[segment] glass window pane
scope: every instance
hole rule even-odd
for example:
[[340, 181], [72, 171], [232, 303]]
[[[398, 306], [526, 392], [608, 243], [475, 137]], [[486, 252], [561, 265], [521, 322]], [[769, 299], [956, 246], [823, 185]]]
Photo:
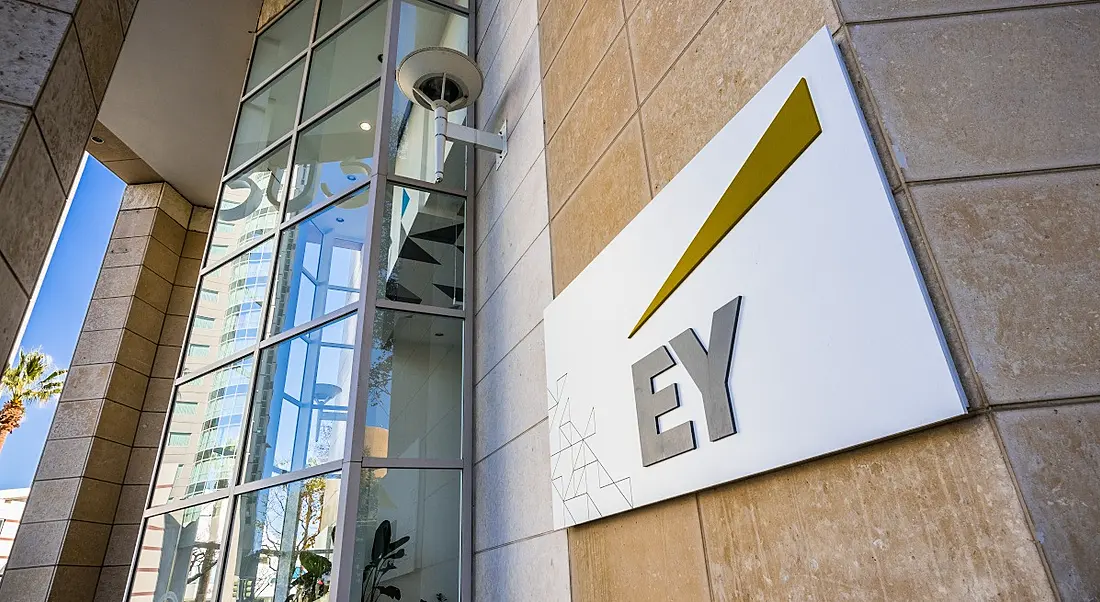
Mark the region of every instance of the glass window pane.
[[364, 454], [375, 457], [447, 459], [457, 459], [461, 453], [462, 401], [462, 337], [463, 321], [459, 319], [377, 309], [373, 329]]
[[384, 3], [380, 3], [320, 45], [313, 53], [302, 118], [307, 119], [348, 93], [357, 86], [378, 77], [381, 73], [385, 38], [386, 8]]
[[227, 577], [224, 582], [221, 600], [260, 601], [320, 602], [330, 600], [328, 595], [335, 534], [337, 527], [340, 485], [339, 473], [331, 473], [241, 495], [238, 499], [231, 537]]
[[153, 497], [153, 506], [229, 487], [232, 477], [241, 430], [242, 417], [252, 370], [252, 356], [248, 357], [184, 384], [177, 389], [171, 409], [168, 446], [164, 449], [161, 463], [156, 476]]
[[[351, 600], [361, 600], [362, 590], [378, 586], [390, 586], [400, 589], [401, 600], [445, 600], [455, 602], [459, 599], [461, 470], [366, 469], [362, 474], [358, 514], [356, 518], [356, 534], [352, 593]], [[391, 541], [391, 561], [373, 557], [372, 551], [375, 538]]]
[[304, 66], [304, 59], [253, 95], [241, 106], [237, 129], [231, 149], [228, 171], [234, 169], [291, 130], [294, 124]]
[[251, 481], [321, 464], [342, 458], [354, 356], [354, 345], [358, 322], [355, 314], [262, 350], [260, 357], [260, 366], [251, 414], [249, 438], [243, 481]]
[[313, 12], [313, 3], [307, 0], [301, 2], [282, 16], [256, 39], [256, 46], [246, 89], [250, 90], [274, 73], [305, 48], [309, 41], [310, 31]]
[[344, 19], [351, 15], [355, 10], [374, 0], [322, 0], [318, 20], [317, 37], [321, 36]]
[[429, 192], [393, 185], [387, 190], [381, 228], [381, 235], [378, 294], [392, 300], [459, 309], [463, 307], [464, 291], [464, 219], [465, 199], [437, 192]]
[[[267, 287], [274, 244], [274, 240], [269, 240], [234, 258], [201, 278], [199, 282], [201, 293], [195, 310], [195, 319], [203, 318], [205, 328], [191, 327], [181, 373], [186, 374], [246, 348], [257, 341], [261, 319], [261, 307]], [[201, 354], [193, 352], [192, 345], [208, 347]]]
[[227, 505], [225, 499], [149, 518], [144, 528], [129, 600], [139, 602], [171, 600], [181, 602], [208, 602], [213, 600], [217, 579], [217, 570]]
[[[394, 174], [434, 182], [436, 164], [434, 148], [434, 115], [411, 101], [395, 87], [393, 107], [390, 117], [392, 132], [389, 152]], [[419, 2], [404, 2], [401, 6], [397, 64], [411, 51], [425, 47], [442, 46], [468, 53], [468, 19], [464, 16], [431, 4]], [[468, 147], [463, 143], [446, 142], [442, 184], [459, 189], [465, 188]], [[448, 121], [458, 124], [466, 124], [467, 111], [464, 109], [448, 113]]]
[[214, 263], [244, 246], [272, 231], [279, 222], [285, 174], [289, 157], [289, 144], [280, 147], [229, 181], [223, 186], [217, 212], [207, 264]]
[[343, 106], [300, 134], [294, 161], [293, 187], [287, 217], [295, 215], [312, 206], [324, 203], [360, 185], [374, 175], [376, 166], [373, 154], [374, 150], [379, 92], [377, 86], [360, 95], [357, 99]]
[[373, 210], [368, 203], [370, 191], [365, 187], [345, 200], [312, 216], [283, 233], [280, 243], [278, 264], [275, 271], [275, 282], [267, 334], [272, 335], [287, 330], [357, 301], [360, 293], [364, 251], [368, 241]]

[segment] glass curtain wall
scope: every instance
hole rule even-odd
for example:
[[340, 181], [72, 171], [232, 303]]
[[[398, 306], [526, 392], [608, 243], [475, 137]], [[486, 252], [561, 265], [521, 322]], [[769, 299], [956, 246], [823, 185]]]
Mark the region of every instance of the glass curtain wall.
[[[394, 85], [395, 68], [409, 52], [434, 45], [470, 52], [474, 27], [467, 3], [448, 0], [299, 0], [257, 34], [159, 453], [127, 596], [131, 602], [292, 602], [404, 600], [442, 602], [469, 600], [471, 588], [471, 310], [464, 298], [472, 264], [465, 250], [465, 225], [472, 217], [473, 151], [461, 144], [447, 144], [441, 184], [428, 181], [436, 171], [431, 114], [406, 98]], [[473, 112], [457, 111], [449, 118], [463, 124]]]

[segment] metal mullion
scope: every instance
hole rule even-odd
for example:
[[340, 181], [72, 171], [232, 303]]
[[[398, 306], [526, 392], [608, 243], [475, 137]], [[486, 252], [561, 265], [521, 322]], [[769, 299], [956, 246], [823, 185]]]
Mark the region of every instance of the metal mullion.
[[[200, 377], [205, 376], [215, 371], [226, 367], [254, 353], [256, 346], [255, 342], [247, 347], [230, 355], [203, 366], [196, 370], [179, 376], [174, 380], [173, 385], [177, 387], [188, 383]], [[181, 359], [186, 354], [181, 353]]]
[[349, 198], [354, 194], [361, 191], [370, 184], [369, 178], [365, 182], [357, 185], [353, 188], [331, 199], [327, 199], [322, 203], [316, 205], [305, 209], [292, 217], [288, 218], [276, 228], [280, 231], [284, 231], [289, 230], [324, 210]]
[[378, 174], [389, 175], [391, 171], [389, 151], [392, 132], [392, 120], [389, 118], [392, 112], [394, 91], [396, 86], [396, 58], [398, 47], [399, 28], [401, 0], [392, 0], [389, 9], [386, 30], [386, 47], [384, 51], [384, 61], [382, 75], [382, 96], [379, 103], [379, 110], [377, 120], [381, 130], [375, 141], [375, 157]]
[[[250, 100], [261, 90], [287, 72], [300, 60], [305, 56], [310, 49], [308, 45], [299, 52], [295, 55], [270, 75], [250, 89], [246, 91], [239, 101], [242, 105]], [[246, 86], [247, 84], [247, 75], [246, 77]]]
[[170, 501], [166, 503], [146, 509], [143, 513], [143, 518], [149, 518], [172, 512], [213, 502], [224, 498], [229, 497], [232, 487], [223, 489], [194, 496]]
[[459, 471], [464, 470], [464, 461], [460, 459], [448, 460], [444, 459], [373, 457], [363, 457], [362, 462], [363, 469], [394, 469], [437, 470], [452, 470]]
[[[334, 548], [331, 578], [336, 587], [333, 600], [349, 600], [353, 579], [357, 520], [359, 495], [361, 486], [362, 468], [359, 462], [344, 461], [341, 470], [341, 485], [338, 504], [338, 528], [333, 542]], [[344, 580], [341, 575], [349, 575], [353, 577]]]
[[[231, 482], [231, 488], [240, 481], [243, 470], [243, 460], [249, 437], [247, 428], [250, 423], [254, 396], [256, 389], [261, 354], [259, 340], [267, 324], [268, 312], [275, 293], [274, 279], [276, 270], [279, 264], [279, 244], [283, 231], [277, 230], [279, 236], [275, 237], [272, 252], [272, 258], [268, 270], [265, 292], [260, 308], [257, 341], [254, 347], [253, 365], [242, 415], [242, 427]], [[292, 128], [287, 171], [283, 172], [289, 176], [280, 193], [281, 207], [277, 221], [281, 221], [289, 203], [290, 191], [293, 181], [292, 169], [298, 137], [298, 128]], [[300, 120], [311, 56], [308, 50], [304, 60], [304, 71], [297, 102], [296, 122]], [[315, 0], [310, 39], [315, 31], [319, 12], [320, 0]]]
[[[437, 6], [451, 11], [466, 17], [472, 21], [472, 8], [468, 8], [446, 0], [418, 0], [421, 2], [428, 4]], [[470, 0], [471, 7], [476, 3], [476, 0]]]
[[237, 485], [231, 489], [233, 495], [238, 496], [264, 489], [302, 480], [337, 471], [341, 468], [343, 460], [336, 460], [289, 472]]
[[349, 16], [334, 24], [331, 28], [312, 43], [312, 47], [315, 48], [323, 44], [343, 29], [350, 23], [355, 20], [360, 16], [379, 4], [383, 0], [372, 0], [367, 4], [353, 11]]
[[420, 314], [463, 319], [465, 316], [464, 310], [460, 310], [429, 305], [412, 303], [397, 301], [385, 298], [381, 298], [376, 301], [376, 307], [388, 310]]
[[223, 177], [220, 184], [223, 186], [240, 175], [264, 156], [271, 153], [293, 136], [295, 132], [292, 127], [292, 130], [281, 136], [273, 142], [266, 146], [260, 151], [251, 156], [237, 167]]
[[227, 498], [226, 509], [226, 514], [224, 520], [224, 533], [221, 541], [221, 545], [217, 571], [217, 577], [214, 584], [213, 599], [218, 601], [222, 600], [221, 593], [225, 583], [229, 560], [229, 553], [235, 519], [235, 512], [237, 504], [237, 499], [231, 495]]
[[358, 302], [354, 302], [346, 305], [338, 309], [265, 339], [259, 343], [261, 351], [265, 350], [285, 341], [301, 335], [316, 328], [326, 326], [355, 313], [358, 308]]
[[380, 83], [381, 77], [375, 77], [368, 81], [358, 85], [350, 91], [346, 93], [336, 100], [330, 103], [305, 120], [298, 126], [298, 130], [305, 130], [342, 109], [353, 100], [359, 100], [355, 97], [361, 94]]
[[[467, 152], [463, 240], [464, 271], [463, 276], [463, 308], [465, 315], [463, 326], [462, 433], [461, 457], [463, 466], [461, 477], [460, 575], [460, 586], [459, 597], [461, 602], [471, 602], [473, 598], [473, 565], [474, 441], [474, 374], [473, 370], [475, 305], [471, 285], [476, 267], [474, 251], [469, 244], [469, 234], [476, 225], [476, 150], [469, 146]], [[477, 0], [470, 0], [467, 41], [471, 54], [476, 54]], [[477, 101], [467, 109], [467, 117], [472, 127], [479, 127], [477, 120]]]
[[[369, 388], [377, 280], [378, 253], [380, 249], [381, 200], [379, 194], [385, 183], [385, 179], [377, 174], [372, 180], [368, 203], [372, 204], [373, 213], [369, 230], [370, 239], [367, 248], [368, 255], [361, 268], [361, 280], [363, 288], [357, 307], [360, 322], [355, 341], [355, 349], [353, 353], [353, 371], [348, 400], [348, 427], [345, 439], [344, 459], [347, 464], [345, 471], [361, 471], [367, 410], [369, 399]], [[337, 534], [336, 547], [338, 551], [355, 542], [355, 532], [358, 503], [358, 486], [355, 491], [341, 496], [341, 526]], [[354, 553], [341, 553], [338, 558], [334, 557], [334, 582], [336, 591], [335, 600], [350, 600], [353, 575]], [[358, 483], [360, 475], [348, 480], [349, 488], [352, 481]]]
[[[464, 189], [459, 189], [443, 186], [422, 180], [392, 174], [387, 177], [392, 182], [401, 186], [429, 192], [436, 192], [458, 197], [467, 197], [468, 191]], [[468, 159], [467, 164], [473, 163]]]
[[[273, 231], [255, 239], [259, 242], [241, 248], [235, 249], [236, 252], [218, 260], [217, 262], [203, 268], [199, 271], [199, 277], [201, 278], [216, 270], [229, 264], [232, 260], [237, 259], [249, 252], [251, 252], [269, 241], [275, 237], [277, 231]], [[212, 239], [213, 230], [208, 237]]]

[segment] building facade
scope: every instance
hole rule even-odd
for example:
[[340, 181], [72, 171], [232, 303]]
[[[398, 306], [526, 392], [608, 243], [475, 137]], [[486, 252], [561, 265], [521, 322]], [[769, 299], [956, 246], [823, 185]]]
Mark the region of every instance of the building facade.
[[23, 514], [30, 488], [20, 488], [0, 491], [0, 578], [2, 578], [3, 572], [9, 558], [16, 533]]
[[[416, 600], [1100, 600], [1100, 175], [1100, 3], [1090, 1], [620, 0], [195, 0], [0, 0], [0, 213], [0, 352], [11, 349], [32, 298], [84, 149], [129, 183], [0, 591], [2, 601], [374, 600], [376, 596]], [[958, 419], [565, 529], [554, 530], [543, 310], [822, 27], [837, 44], [970, 408]], [[478, 103], [447, 118], [493, 132], [507, 124], [506, 158], [453, 142], [434, 154], [432, 115], [396, 89], [395, 68], [410, 52], [435, 45], [473, 56], [486, 78]]]

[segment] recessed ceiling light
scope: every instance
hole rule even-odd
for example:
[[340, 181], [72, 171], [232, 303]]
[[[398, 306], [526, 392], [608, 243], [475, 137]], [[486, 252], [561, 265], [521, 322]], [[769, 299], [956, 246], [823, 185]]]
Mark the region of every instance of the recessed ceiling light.
[[364, 131], [370, 131], [372, 127], [370, 123], [365, 121], [364, 121], [359, 124], [359, 128]]
[[91, 136], [91, 141], [96, 144], [102, 144], [105, 142], [103, 138], [98, 136]]

